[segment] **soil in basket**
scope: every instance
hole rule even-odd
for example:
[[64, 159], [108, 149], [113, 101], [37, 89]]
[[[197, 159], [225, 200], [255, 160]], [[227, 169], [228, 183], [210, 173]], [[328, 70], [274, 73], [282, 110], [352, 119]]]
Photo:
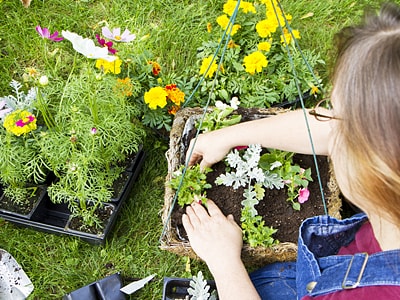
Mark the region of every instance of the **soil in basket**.
[[[314, 181], [309, 183], [310, 197], [308, 201], [301, 205], [301, 211], [295, 211], [290, 202], [286, 201], [287, 197], [283, 189], [279, 190], [275, 190], [266, 189], [266, 196], [256, 207], [258, 214], [262, 216], [267, 226], [271, 226], [279, 231], [273, 236], [281, 242], [290, 242], [297, 243], [299, 226], [303, 220], [311, 216], [320, 215], [324, 214], [324, 207], [314, 165], [314, 158], [310, 155], [304, 155], [296, 154], [293, 158], [293, 162], [306, 169], [312, 167], [312, 177]], [[207, 190], [207, 197], [215, 202], [225, 215], [232, 214], [236, 222], [240, 225], [240, 219], [243, 196], [243, 187], [236, 190], [231, 187], [222, 186], [215, 186], [214, 181], [221, 173], [225, 173], [225, 164], [221, 162], [212, 167], [214, 172], [209, 173], [207, 180], [213, 187]], [[320, 173], [325, 195], [325, 199], [329, 199], [330, 193], [327, 184], [329, 177], [329, 163], [326, 157], [318, 155], [317, 159]], [[179, 208], [177, 203], [171, 218], [171, 226], [177, 230], [178, 235], [183, 239], [188, 239], [181, 220], [184, 209]]]

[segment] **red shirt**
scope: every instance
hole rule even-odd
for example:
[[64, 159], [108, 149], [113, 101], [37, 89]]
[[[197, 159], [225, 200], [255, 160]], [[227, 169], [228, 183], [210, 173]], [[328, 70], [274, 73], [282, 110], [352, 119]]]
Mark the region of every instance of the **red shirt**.
[[[366, 287], [344, 290], [324, 295], [314, 297], [308, 296], [304, 296], [301, 300], [355, 300], [359, 299], [368, 300], [391, 300], [400, 299], [400, 286], [369, 286]], [[347, 246], [343, 247], [339, 250], [338, 255], [351, 255], [357, 253], [366, 252], [370, 254], [382, 251], [382, 250], [374, 235], [371, 224], [367, 221], [358, 231], [355, 236], [355, 239]]]

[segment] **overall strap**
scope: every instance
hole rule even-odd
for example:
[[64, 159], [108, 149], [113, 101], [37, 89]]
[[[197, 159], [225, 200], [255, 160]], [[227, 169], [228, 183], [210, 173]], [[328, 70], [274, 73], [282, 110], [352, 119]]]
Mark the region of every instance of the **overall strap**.
[[316, 296], [347, 289], [351, 289], [359, 287], [387, 285], [393, 285], [400, 286], [400, 250], [394, 250], [381, 252], [370, 255], [366, 253], [360, 253], [353, 255], [331, 256], [320, 258], [318, 260], [321, 271], [321, 276], [317, 278], [315, 282], [311, 282], [306, 286], [310, 296]]

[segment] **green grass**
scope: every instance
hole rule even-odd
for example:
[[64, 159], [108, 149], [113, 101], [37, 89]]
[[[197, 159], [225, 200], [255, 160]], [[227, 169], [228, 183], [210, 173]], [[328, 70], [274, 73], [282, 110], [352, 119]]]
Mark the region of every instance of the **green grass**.
[[[104, 246], [95, 246], [74, 238], [43, 233], [15, 226], [0, 219], [0, 247], [10, 252], [22, 266], [35, 285], [35, 290], [29, 299], [60, 299], [64, 294], [118, 271], [125, 277], [143, 277], [156, 272], [158, 278], [132, 297], [136, 299], [161, 299], [163, 276], [185, 276], [186, 259], [159, 249], [159, 239], [162, 228], [160, 213], [163, 207], [164, 180], [167, 173], [167, 164], [164, 154], [168, 147], [167, 143], [150, 134], [144, 145], [147, 155], [144, 168], [118, 220], [110, 238]], [[146, 45], [164, 64], [167, 72], [179, 73], [194, 64], [197, 48], [207, 36], [205, 28], [219, 14], [224, 0], [201, 1], [178, 0], [146, 1], [104, 0], [90, 1], [68, 0], [33, 0], [31, 7], [27, 10], [16, 0], [0, 0], [0, 9], [3, 13], [0, 22], [0, 95], [8, 95], [10, 89], [8, 85], [11, 79], [20, 80], [25, 68], [33, 66], [44, 67], [45, 62], [42, 56], [41, 39], [35, 34], [35, 26], [39, 24], [54, 30], [68, 29], [83, 35], [93, 36], [105, 24], [130, 29], [140, 37], [149, 34]], [[293, 26], [301, 30], [301, 45], [319, 52], [327, 62], [331, 62], [332, 37], [342, 26], [357, 21], [366, 5], [378, 6], [378, 1], [328, 0], [285, 0], [281, 2], [286, 12], [294, 15]], [[209, 276], [203, 263], [192, 262], [193, 274], [201, 270]], [[326, 79], [328, 72], [320, 71]]]

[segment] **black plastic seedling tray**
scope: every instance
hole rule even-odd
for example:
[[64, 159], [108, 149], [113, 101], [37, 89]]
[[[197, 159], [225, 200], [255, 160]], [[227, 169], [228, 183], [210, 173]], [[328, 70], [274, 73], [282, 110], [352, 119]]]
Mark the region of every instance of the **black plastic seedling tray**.
[[66, 204], [53, 204], [47, 194], [45, 195], [29, 218], [19, 216], [12, 213], [8, 213], [4, 211], [0, 211], [0, 217], [15, 224], [22, 226], [49, 233], [67, 235], [77, 237], [93, 244], [103, 244], [112, 229], [114, 224], [123, 204], [129, 197], [130, 193], [135, 182], [141, 171], [145, 158], [145, 154], [143, 150], [140, 150], [136, 155], [134, 160], [130, 168], [131, 172], [127, 171], [129, 179], [119, 199], [114, 199], [108, 204], [114, 206], [114, 211], [103, 231], [101, 234], [94, 234], [81, 231], [68, 229], [66, 226], [71, 214], [71, 212]]

